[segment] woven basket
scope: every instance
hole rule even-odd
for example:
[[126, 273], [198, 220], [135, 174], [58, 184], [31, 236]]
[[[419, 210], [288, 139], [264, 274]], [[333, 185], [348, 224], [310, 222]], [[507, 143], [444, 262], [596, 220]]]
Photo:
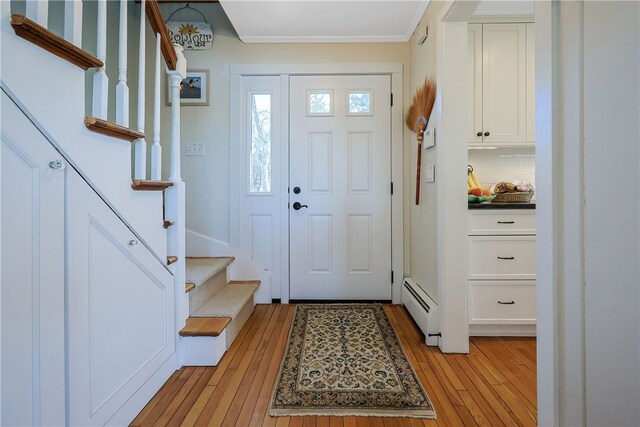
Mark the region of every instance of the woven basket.
[[497, 194], [495, 198], [493, 199], [492, 203], [526, 203], [530, 202], [533, 196], [534, 192], [512, 192], [508, 193], [503, 193]]

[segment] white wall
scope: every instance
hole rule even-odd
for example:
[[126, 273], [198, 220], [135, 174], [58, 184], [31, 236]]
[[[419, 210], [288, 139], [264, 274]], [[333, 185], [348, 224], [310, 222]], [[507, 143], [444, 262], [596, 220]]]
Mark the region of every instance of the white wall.
[[638, 162], [640, 157], [640, 4], [636, 2], [608, 1], [536, 3], [536, 30], [537, 154], [538, 222], [537, 280], [538, 296], [538, 401], [540, 425], [615, 425], [640, 426], [640, 195]]
[[[417, 143], [415, 133], [405, 128], [405, 149], [404, 158], [405, 178], [404, 182], [405, 216], [405, 276], [410, 276], [434, 301], [438, 302], [437, 267], [437, 237], [436, 184], [421, 183], [420, 206], [415, 206], [416, 179]], [[408, 44], [409, 56], [405, 74], [405, 105], [410, 106], [415, 90], [424, 83], [425, 77], [436, 78], [436, 49], [437, 45], [436, 20], [445, 2], [440, 1], [432, 1], [427, 8], [418, 26]], [[422, 158], [423, 169], [427, 165], [436, 163], [436, 148], [423, 151]], [[439, 111], [435, 107], [429, 122], [433, 125], [439, 121]], [[418, 45], [418, 41], [429, 26], [429, 36], [424, 44]]]
[[585, 189], [584, 234], [585, 316], [586, 419], [588, 425], [640, 425], [640, 273], [639, 269], [640, 251], [640, 170], [638, 161], [640, 157], [640, 2], [584, 2], [584, 183]]
[[[187, 208], [187, 228], [205, 235], [225, 242], [229, 242], [229, 146], [236, 141], [230, 141], [229, 124], [229, 88], [230, 81], [229, 68], [231, 64], [256, 64], [339, 63], [406, 63], [408, 49], [406, 43], [326, 44], [243, 44], [238, 38], [219, 4], [191, 4], [202, 11], [214, 28], [213, 50], [207, 51], [185, 51], [189, 69], [209, 69], [211, 81], [210, 106], [206, 107], [190, 106], [182, 107], [182, 143], [204, 142], [206, 155], [201, 157], [185, 157], [182, 152], [182, 173], [186, 186]], [[171, 12], [183, 5], [162, 5], [163, 15], [167, 18]], [[198, 18], [197, 14], [191, 15], [179, 12], [173, 19]], [[168, 128], [169, 109], [165, 107], [163, 114], [164, 130]], [[167, 166], [165, 155], [165, 171]]]

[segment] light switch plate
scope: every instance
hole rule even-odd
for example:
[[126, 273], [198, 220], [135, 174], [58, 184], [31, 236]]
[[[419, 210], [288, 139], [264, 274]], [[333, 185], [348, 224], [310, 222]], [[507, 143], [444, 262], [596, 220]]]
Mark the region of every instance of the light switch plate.
[[435, 128], [432, 127], [425, 130], [423, 136], [423, 142], [424, 150], [435, 146]]
[[204, 143], [187, 143], [185, 146], [185, 155], [188, 156], [204, 156], [205, 154], [205, 147]]
[[429, 165], [426, 167], [425, 174], [425, 182], [430, 183], [434, 183], [435, 181], [435, 165]]

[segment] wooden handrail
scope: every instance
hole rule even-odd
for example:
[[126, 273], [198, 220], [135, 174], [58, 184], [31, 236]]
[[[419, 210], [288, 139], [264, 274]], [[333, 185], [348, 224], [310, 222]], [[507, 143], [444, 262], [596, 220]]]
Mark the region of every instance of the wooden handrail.
[[175, 70], [177, 66], [177, 56], [164, 21], [159, 5], [158, 0], [146, 0], [146, 13], [151, 26], [155, 34], [160, 34], [161, 42], [161, 51], [169, 70]]

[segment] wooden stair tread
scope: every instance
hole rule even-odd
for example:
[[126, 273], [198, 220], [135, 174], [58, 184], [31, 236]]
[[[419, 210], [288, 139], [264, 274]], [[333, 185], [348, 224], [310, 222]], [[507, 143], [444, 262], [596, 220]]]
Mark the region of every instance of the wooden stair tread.
[[149, 180], [132, 180], [132, 189], [138, 191], [163, 191], [168, 188], [174, 186], [173, 182], [169, 181]]
[[212, 277], [229, 266], [234, 261], [235, 257], [186, 257], [186, 281], [199, 286], [204, 283]]
[[180, 336], [211, 336], [215, 337], [220, 335], [226, 327], [232, 320], [231, 318], [227, 317], [187, 317], [185, 327], [179, 332]]
[[167, 265], [170, 265], [178, 261], [178, 257], [176, 256], [167, 256]]
[[17, 14], [11, 14], [11, 25], [18, 36], [85, 70], [91, 68], [99, 68], [104, 66], [104, 63], [99, 59], [71, 43], [23, 15]]
[[91, 131], [112, 137], [132, 142], [138, 139], [142, 139], [146, 136], [144, 134], [130, 129], [126, 127], [98, 118], [90, 116], [85, 116], [85, 126]]
[[163, 223], [163, 227], [166, 229], [173, 225], [174, 225], [174, 221], [170, 220], [164, 220]]
[[193, 283], [186, 283], [185, 286], [185, 293], [187, 293], [194, 289], [197, 286]]
[[229, 317], [234, 318], [240, 313], [242, 309], [249, 301], [253, 299], [254, 294], [257, 290], [259, 285], [254, 283], [235, 283], [234, 285], [228, 284], [218, 292], [199, 308], [190, 314], [193, 317]]

